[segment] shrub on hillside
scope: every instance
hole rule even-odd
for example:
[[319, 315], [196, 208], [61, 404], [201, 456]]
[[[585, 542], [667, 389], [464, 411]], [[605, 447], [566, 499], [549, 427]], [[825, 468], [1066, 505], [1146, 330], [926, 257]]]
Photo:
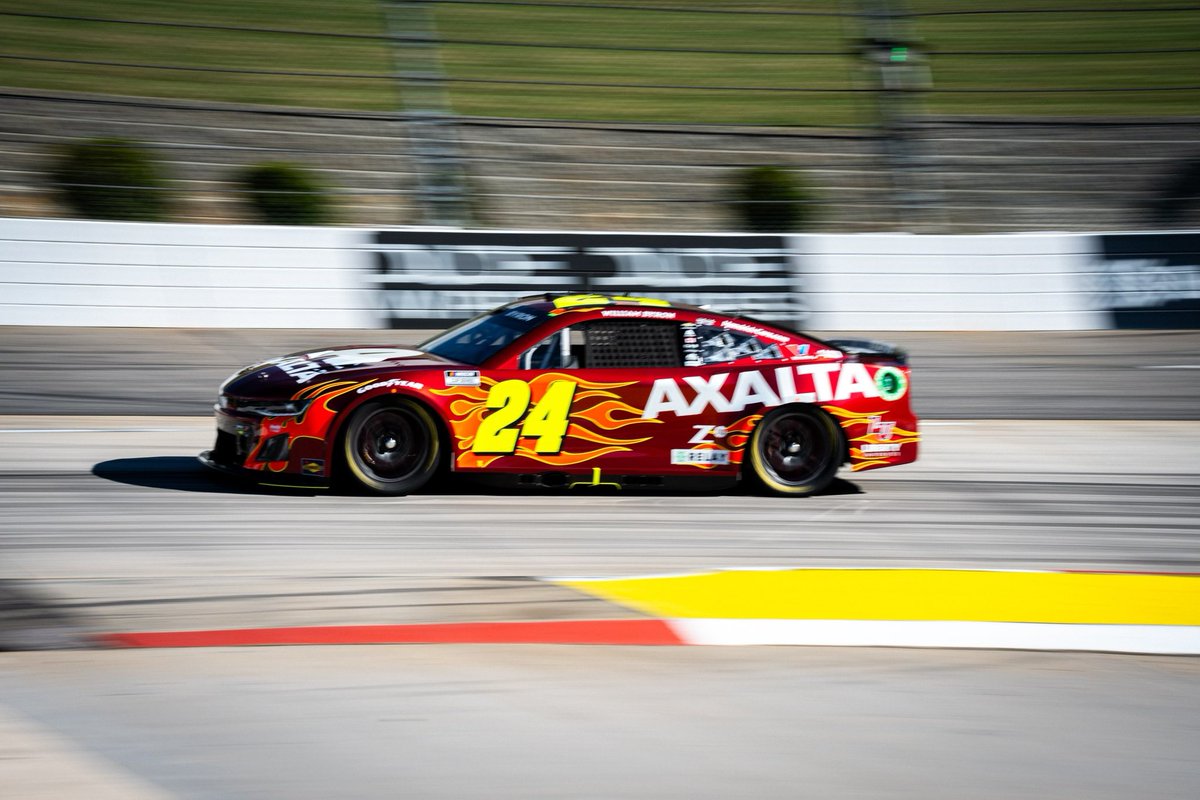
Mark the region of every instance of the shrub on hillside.
[[249, 167], [238, 175], [237, 183], [246, 200], [260, 221], [268, 224], [287, 225], [321, 224], [331, 219], [329, 195], [308, 169], [284, 162], [271, 162]]
[[1183, 163], [1173, 170], [1170, 176], [1155, 193], [1150, 202], [1150, 223], [1158, 227], [1190, 227], [1200, 216], [1200, 156]]
[[166, 218], [170, 199], [166, 183], [157, 164], [136, 142], [116, 138], [98, 138], [65, 146], [49, 177], [63, 202], [74, 212], [84, 217], [94, 219], [155, 221]]
[[736, 176], [730, 203], [742, 229], [755, 232], [782, 232], [800, 230], [811, 219], [812, 201], [808, 188], [791, 172], [780, 167], [761, 166], [742, 169]]

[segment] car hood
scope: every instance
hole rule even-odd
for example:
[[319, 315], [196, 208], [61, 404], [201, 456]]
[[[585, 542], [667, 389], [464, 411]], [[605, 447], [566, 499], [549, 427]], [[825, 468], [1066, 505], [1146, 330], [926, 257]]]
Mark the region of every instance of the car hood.
[[220, 389], [223, 394], [251, 398], [288, 398], [307, 387], [335, 378], [358, 380], [402, 370], [459, 365], [455, 362], [414, 349], [374, 345], [350, 345], [319, 350], [294, 353], [244, 368], [227, 379]]

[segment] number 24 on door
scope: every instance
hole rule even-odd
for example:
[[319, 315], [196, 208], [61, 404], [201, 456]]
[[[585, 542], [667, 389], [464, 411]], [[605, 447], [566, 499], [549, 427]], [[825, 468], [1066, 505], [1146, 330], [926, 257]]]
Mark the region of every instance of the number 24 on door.
[[529, 383], [518, 380], [508, 380], [495, 384], [489, 392], [485, 407], [492, 410], [480, 423], [472, 449], [474, 453], [491, 454], [510, 454], [515, 452], [519, 438], [536, 438], [535, 453], [552, 454], [560, 452], [569, 424], [568, 416], [576, 388], [575, 382], [561, 380], [551, 382], [543, 395], [530, 410], [531, 390]]

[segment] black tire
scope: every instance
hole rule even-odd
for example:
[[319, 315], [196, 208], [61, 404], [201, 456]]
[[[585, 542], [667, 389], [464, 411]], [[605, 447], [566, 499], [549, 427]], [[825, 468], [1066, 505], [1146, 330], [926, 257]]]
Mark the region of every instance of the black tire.
[[376, 493], [388, 495], [404, 495], [418, 490], [432, 478], [438, 469], [441, 456], [441, 442], [436, 424], [431, 414], [422, 405], [410, 400], [398, 400], [393, 402], [367, 404], [354, 412], [344, 430], [341, 447], [346, 472], [358, 485]]
[[812, 495], [824, 489], [833, 479], [842, 461], [843, 446], [839, 428], [832, 418], [817, 408], [795, 405], [776, 409], [763, 418], [756, 427], [749, 445], [749, 464], [756, 478], [769, 492], [794, 496]]

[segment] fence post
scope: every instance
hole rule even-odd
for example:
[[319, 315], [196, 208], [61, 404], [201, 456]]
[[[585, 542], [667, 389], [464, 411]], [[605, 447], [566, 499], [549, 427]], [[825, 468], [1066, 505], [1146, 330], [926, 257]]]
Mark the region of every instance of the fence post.
[[393, 46], [403, 119], [408, 131], [410, 156], [413, 160], [417, 177], [416, 199], [424, 222], [431, 225], [462, 226], [468, 222], [466, 183], [456, 121], [447, 97], [431, 3], [424, 0], [383, 0], [389, 33]]
[[894, 222], [901, 227], [911, 227], [928, 216], [934, 201], [933, 195], [922, 185], [928, 173], [915, 132], [914, 118], [917, 112], [916, 92], [929, 83], [923, 48], [908, 34], [907, 13], [901, 0], [859, 0], [863, 25], [862, 56], [875, 68], [876, 84], [875, 100], [881, 147], [894, 199]]

